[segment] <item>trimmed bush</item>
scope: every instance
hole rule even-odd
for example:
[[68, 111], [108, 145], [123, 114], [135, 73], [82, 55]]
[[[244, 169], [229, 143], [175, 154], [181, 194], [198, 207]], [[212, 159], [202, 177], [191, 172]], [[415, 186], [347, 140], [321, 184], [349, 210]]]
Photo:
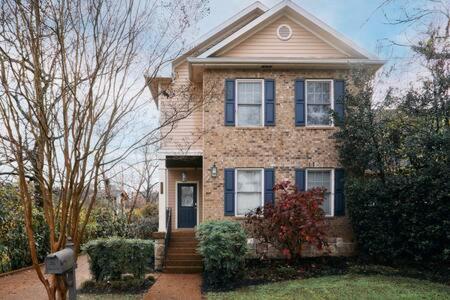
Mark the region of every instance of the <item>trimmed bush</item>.
[[90, 269], [96, 281], [113, 280], [120, 280], [122, 275], [127, 273], [132, 274], [135, 278], [142, 279], [147, 271], [151, 270], [154, 258], [154, 246], [153, 241], [148, 240], [130, 239], [116, 238], [99, 239], [88, 242], [83, 248], [89, 256]]
[[247, 250], [247, 238], [244, 230], [239, 223], [230, 221], [210, 221], [199, 225], [196, 233], [199, 241], [199, 253], [203, 256], [205, 277], [205, 284], [215, 287], [224, 287], [232, 284], [242, 276], [245, 261], [245, 257]]

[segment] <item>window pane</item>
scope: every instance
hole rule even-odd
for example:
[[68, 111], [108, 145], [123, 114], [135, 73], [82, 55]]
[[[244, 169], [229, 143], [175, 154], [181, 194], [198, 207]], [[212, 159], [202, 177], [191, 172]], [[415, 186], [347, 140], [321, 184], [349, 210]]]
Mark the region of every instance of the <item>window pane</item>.
[[309, 125], [330, 125], [331, 123], [330, 113], [331, 107], [331, 82], [327, 81], [308, 81], [307, 84], [307, 121]]
[[327, 170], [308, 170], [307, 177], [307, 186], [309, 190], [316, 187], [325, 188], [326, 190], [324, 196], [324, 201], [322, 207], [326, 215], [332, 215], [331, 206], [332, 197], [331, 196], [331, 171]]
[[192, 207], [194, 204], [194, 187], [190, 186], [182, 186], [181, 189], [181, 206], [186, 207]]
[[331, 118], [330, 117], [330, 109], [331, 109], [330, 105], [324, 105], [308, 104], [307, 110], [308, 114], [308, 124], [311, 125], [330, 125]]
[[237, 173], [237, 191], [240, 192], [261, 192], [262, 186], [262, 179], [261, 170], [238, 170]]
[[261, 125], [261, 106], [259, 105], [239, 105], [238, 108], [238, 112], [237, 116], [238, 120], [238, 125], [241, 126], [254, 126]]
[[237, 206], [236, 211], [237, 215], [244, 215], [250, 211], [255, 209], [260, 206], [261, 206], [261, 193], [238, 193], [237, 196]]
[[262, 89], [261, 82], [238, 82], [238, 90], [237, 94], [238, 100], [238, 104], [261, 104], [262, 102]]

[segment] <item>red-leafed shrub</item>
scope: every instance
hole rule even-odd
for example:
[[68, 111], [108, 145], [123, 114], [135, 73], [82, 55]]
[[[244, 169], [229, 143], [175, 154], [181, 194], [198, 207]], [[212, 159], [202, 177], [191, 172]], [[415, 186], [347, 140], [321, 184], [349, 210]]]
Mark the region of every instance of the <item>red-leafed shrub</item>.
[[325, 238], [325, 214], [321, 207], [324, 197], [323, 190], [319, 189], [314, 189], [304, 192], [297, 191], [296, 187], [288, 181], [283, 181], [274, 186], [276, 197], [275, 205], [269, 204], [259, 208], [246, 215], [246, 227], [252, 237], [262, 242], [269, 243], [280, 251], [287, 259], [292, 260], [300, 257], [302, 245], [308, 243], [315, 246], [320, 250], [326, 245]]

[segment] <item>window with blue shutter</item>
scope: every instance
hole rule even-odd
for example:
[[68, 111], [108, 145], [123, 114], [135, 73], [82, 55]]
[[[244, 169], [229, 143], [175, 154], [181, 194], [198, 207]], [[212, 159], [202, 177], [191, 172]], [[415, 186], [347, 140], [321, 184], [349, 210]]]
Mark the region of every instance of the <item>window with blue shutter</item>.
[[306, 183], [306, 174], [305, 169], [296, 169], [295, 172], [295, 183], [298, 191], [305, 191]]
[[234, 126], [235, 124], [235, 80], [227, 79], [225, 82], [225, 125], [228, 126]]
[[235, 170], [233, 169], [225, 169], [224, 172], [224, 214], [227, 216], [233, 216], [235, 211]]
[[334, 110], [337, 118], [336, 125], [340, 125], [343, 123], [345, 115], [344, 109], [345, 87], [345, 81], [343, 80], [335, 80], [334, 83]]
[[275, 81], [272, 79], [266, 79], [264, 82], [264, 91], [265, 103], [264, 101], [265, 107], [265, 123], [264, 121], [265, 126], [274, 126], [275, 124]]
[[344, 169], [335, 169], [335, 176], [334, 189], [335, 187], [334, 196], [334, 215], [337, 216], [344, 216], [345, 214], [345, 197], [344, 193], [345, 179], [345, 173]]
[[272, 168], [268, 169], [264, 169], [264, 204], [275, 204], [275, 198], [273, 188], [275, 184], [275, 170]]
[[305, 126], [305, 81], [303, 80], [296, 80], [295, 83], [295, 125], [298, 126]]

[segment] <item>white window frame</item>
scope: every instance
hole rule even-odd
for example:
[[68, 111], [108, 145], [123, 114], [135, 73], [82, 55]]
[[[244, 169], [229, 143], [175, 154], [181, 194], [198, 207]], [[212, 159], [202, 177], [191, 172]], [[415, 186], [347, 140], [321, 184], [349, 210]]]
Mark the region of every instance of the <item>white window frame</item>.
[[331, 173], [331, 179], [330, 177], [331, 183], [330, 199], [331, 203], [330, 205], [331, 209], [331, 215], [324, 215], [327, 217], [334, 217], [335, 214], [334, 209], [334, 200], [335, 194], [334, 196], [335, 187], [334, 182], [335, 174], [335, 170], [331, 168], [307, 168], [305, 174], [305, 190], [307, 190], [309, 189], [308, 184], [308, 175], [309, 171], [330, 171]]
[[330, 127], [334, 127], [334, 121], [332, 117], [330, 117], [330, 125], [319, 125], [315, 124], [311, 125], [308, 125], [308, 92], [307, 94], [308, 88], [308, 83], [311, 82], [330, 82], [330, 101], [331, 101], [330, 105], [330, 109], [334, 111], [334, 80], [330, 79], [308, 79], [306, 80], [305, 81], [306, 85], [305, 86], [305, 126], [314, 127], [323, 127], [327, 128]]
[[[264, 100], [265, 98], [264, 79], [236, 79], [235, 98], [235, 121], [236, 127], [244, 127], [242, 128], [248, 127], [252, 128], [259, 127], [264, 127], [265, 105]], [[261, 102], [261, 123], [258, 125], [245, 125], [241, 126], [239, 125], [238, 112], [239, 105], [238, 92], [238, 87], [239, 83], [247, 83], [250, 82], [257, 82], [261, 83], [261, 89], [262, 89], [261, 93], [262, 97]]]
[[243, 217], [246, 215], [239, 215], [237, 214], [238, 188], [237, 182], [238, 174], [239, 171], [255, 171], [259, 170], [261, 173], [261, 206], [264, 206], [264, 168], [236, 168], [235, 171], [235, 175], [234, 182], [235, 180], [235, 185], [234, 202], [235, 200], [234, 207], [235, 208], [234, 215], [237, 217]]

